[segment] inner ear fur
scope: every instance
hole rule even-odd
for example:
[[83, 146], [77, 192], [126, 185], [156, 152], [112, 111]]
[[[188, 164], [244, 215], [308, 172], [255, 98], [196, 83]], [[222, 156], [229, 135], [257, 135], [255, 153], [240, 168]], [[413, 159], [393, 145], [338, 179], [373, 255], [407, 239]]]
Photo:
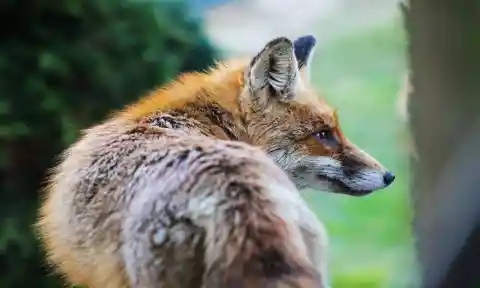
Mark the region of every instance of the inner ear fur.
[[266, 44], [264, 48], [251, 60], [247, 74], [247, 80], [252, 96], [258, 101], [265, 103], [272, 97], [280, 101], [289, 101], [295, 96], [295, 90], [299, 80], [297, 76], [299, 72], [297, 59], [295, 55], [293, 42], [284, 37], [279, 37], [274, 39]]

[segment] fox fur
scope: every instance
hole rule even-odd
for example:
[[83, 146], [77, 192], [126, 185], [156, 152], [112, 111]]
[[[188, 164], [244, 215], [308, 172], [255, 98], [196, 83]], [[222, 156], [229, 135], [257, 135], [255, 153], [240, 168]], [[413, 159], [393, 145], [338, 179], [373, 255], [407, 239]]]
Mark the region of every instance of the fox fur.
[[307, 187], [358, 196], [387, 187], [395, 177], [376, 160], [350, 142], [342, 132], [336, 112], [310, 86], [309, 69], [315, 43], [313, 36], [303, 36], [294, 41], [282, 37], [271, 40], [255, 57], [219, 63], [208, 72], [182, 75], [171, 83], [153, 91], [137, 102], [116, 113], [103, 122], [85, 130], [81, 138], [66, 150], [59, 165], [54, 169], [41, 206], [37, 227], [49, 261], [68, 282], [87, 285], [91, 288], [192, 288], [241, 287], [261, 288], [328, 287], [327, 266], [327, 237], [325, 229], [302, 198], [299, 190]]

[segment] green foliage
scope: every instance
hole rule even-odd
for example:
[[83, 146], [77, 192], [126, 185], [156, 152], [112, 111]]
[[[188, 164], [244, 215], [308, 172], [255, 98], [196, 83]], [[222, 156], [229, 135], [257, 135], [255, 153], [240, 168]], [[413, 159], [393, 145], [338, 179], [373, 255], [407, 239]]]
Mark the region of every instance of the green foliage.
[[36, 214], [42, 182], [45, 178], [47, 169], [55, 164], [55, 156], [77, 137], [80, 130], [106, 116], [108, 112], [134, 100], [144, 93], [167, 81], [181, 71], [203, 69], [212, 62], [214, 52], [204, 37], [199, 23], [186, 17], [185, 7], [178, 1], [171, 1], [167, 4], [155, 4], [155, 2], [111, 0], [93, 1], [66, 0], [60, 1], [7, 0], [0, 3], [0, 14], [9, 21], [1, 27], [0, 60], [0, 266], [3, 273], [0, 277], [0, 287], [50, 287], [59, 285], [54, 278], [47, 276], [48, 271], [42, 263], [43, 256], [34, 237], [33, 225]]

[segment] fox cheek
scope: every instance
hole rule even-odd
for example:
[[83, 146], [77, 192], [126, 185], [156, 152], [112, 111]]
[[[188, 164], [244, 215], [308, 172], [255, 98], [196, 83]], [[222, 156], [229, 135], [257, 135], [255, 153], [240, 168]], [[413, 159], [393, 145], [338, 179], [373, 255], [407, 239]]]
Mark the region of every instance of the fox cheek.
[[276, 149], [268, 153], [271, 158], [285, 171], [290, 174], [290, 172], [294, 170], [297, 163], [300, 158], [300, 156], [296, 150], [292, 147], [289, 147], [281, 149]]

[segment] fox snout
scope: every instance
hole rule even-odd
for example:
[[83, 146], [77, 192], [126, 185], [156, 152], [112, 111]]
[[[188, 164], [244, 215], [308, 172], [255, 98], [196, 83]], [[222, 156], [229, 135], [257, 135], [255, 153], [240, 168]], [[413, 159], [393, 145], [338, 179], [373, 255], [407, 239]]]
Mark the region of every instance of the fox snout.
[[294, 181], [304, 183], [304, 187], [309, 187], [324, 191], [359, 196], [367, 195], [374, 191], [388, 187], [394, 182], [395, 178], [394, 173], [381, 166], [374, 158], [359, 149], [357, 153], [344, 155], [340, 155], [336, 157], [320, 156], [303, 158], [303, 162], [293, 174]]
[[290, 164], [284, 167], [296, 184], [299, 189], [308, 188], [312, 188], [328, 192], [332, 192], [356, 196], [362, 196], [370, 194], [371, 192], [385, 188], [391, 185], [395, 179], [395, 174], [387, 169], [369, 154], [352, 144], [347, 142], [340, 152], [329, 155], [306, 155], [302, 152], [289, 154], [285, 150], [283, 155], [274, 155], [277, 159], [292, 159], [282, 162]]
[[391, 185], [395, 179], [395, 174], [387, 169], [373, 157], [361, 149], [352, 144], [347, 142], [340, 154], [338, 158], [338, 163], [336, 163], [339, 168], [337, 180], [346, 185], [342, 192], [353, 195], [365, 195], [377, 190], [385, 188]]

